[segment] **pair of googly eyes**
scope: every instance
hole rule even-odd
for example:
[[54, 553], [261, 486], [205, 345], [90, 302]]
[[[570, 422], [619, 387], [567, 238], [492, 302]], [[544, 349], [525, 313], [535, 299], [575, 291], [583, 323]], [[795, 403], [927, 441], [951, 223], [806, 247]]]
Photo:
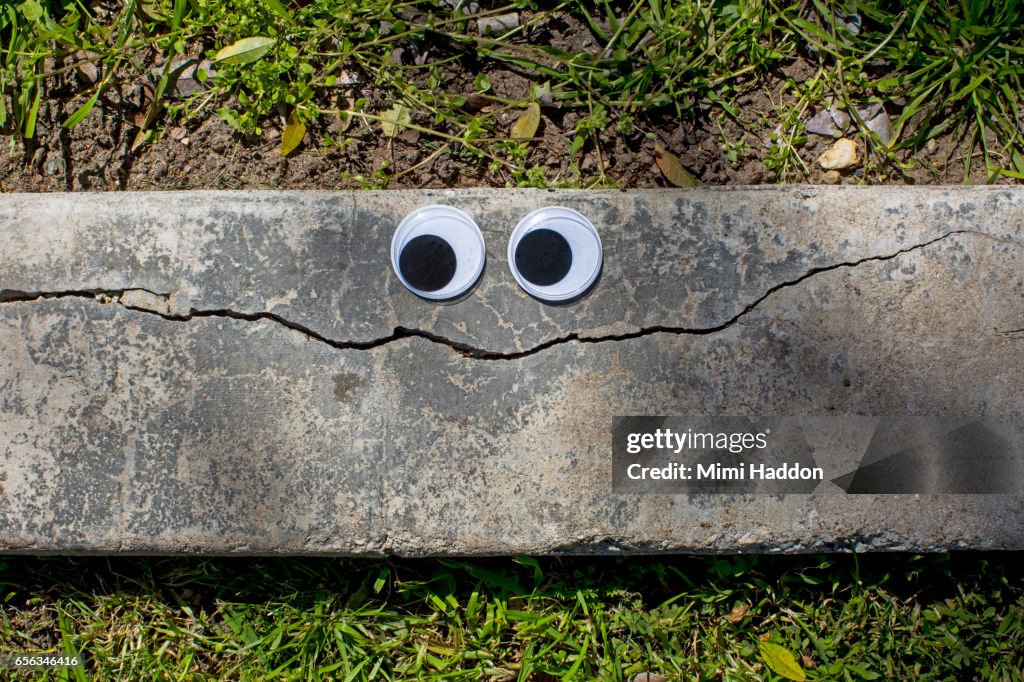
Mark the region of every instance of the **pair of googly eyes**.
[[[603, 259], [601, 242], [596, 229], [589, 220], [577, 211], [562, 207], [546, 207], [531, 212], [519, 222], [513, 231], [508, 244], [508, 262], [515, 280], [530, 295], [543, 301], [556, 302], [570, 301], [587, 292], [599, 276]], [[425, 299], [439, 301], [456, 298], [472, 288], [482, 274], [486, 259], [485, 243], [479, 227], [465, 212], [450, 206], [431, 205], [418, 208], [401, 221], [392, 239], [391, 260], [397, 277], [411, 292]]]

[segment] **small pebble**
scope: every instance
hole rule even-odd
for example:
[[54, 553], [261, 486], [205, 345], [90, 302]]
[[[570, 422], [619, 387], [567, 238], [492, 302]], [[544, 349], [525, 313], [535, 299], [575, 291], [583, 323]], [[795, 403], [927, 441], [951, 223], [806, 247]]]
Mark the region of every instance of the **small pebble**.
[[46, 175], [58, 175], [64, 173], [65, 165], [64, 159], [58, 154], [49, 154], [44, 166]]
[[877, 135], [881, 141], [887, 145], [891, 142], [892, 135], [890, 121], [888, 116], [883, 109], [872, 118], [865, 121], [866, 127]]
[[841, 180], [841, 175], [839, 171], [835, 170], [832, 170], [825, 173], [823, 177], [824, 184], [832, 185], [839, 184]]
[[99, 79], [99, 70], [96, 64], [92, 62], [87, 61], [77, 64], [76, 71], [83, 82], [90, 85], [96, 83]]
[[520, 20], [518, 12], [490, 17], [482, 18], [478, 19], [478, 31], [481, 36], [486, 36], [504, 33], [520, 26]]
[[834, 143], [831, 148], [821, 155], [818, 160], [821, 167], [826, 170], [842, 170], [850, 168], [856, 165], [859, 161], [859, 152], [856, 144], [853, 140], [846, 138], [841, 138]]
[[630, 682], [667, 682], [667, 678], [659, 674], [648, 672], [642, 672], [631, 678]]

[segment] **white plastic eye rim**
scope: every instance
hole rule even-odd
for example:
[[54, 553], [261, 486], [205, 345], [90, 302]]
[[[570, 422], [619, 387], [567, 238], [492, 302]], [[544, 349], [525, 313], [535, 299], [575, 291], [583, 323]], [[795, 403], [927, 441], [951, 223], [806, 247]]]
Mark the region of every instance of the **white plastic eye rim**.
[[[570, 300], [584, 293], [593, 285], [600, 273], [603, 260], [603, 248], [598, 232], [592, 223], [580, 213], [572, 209], [552, 205], [532, 211], [518, 223], [509, 240], [507, 253], [509, 267], [518, 284], [529, 294], [544, 301], [558, 302]], [[515, 265], [515, 251], [522, 238], [531, 231], [542, 228], [551, 229], [565, 238], [571, 248], [573, 261], [569, 271], [563, 279], [551, 285], [541, 286], [531, 283], [522, 276]]]
[[[393, 271], [404, 286], [416, 295], [429, 300], [445, 300], [457, 297], [469, 290], [478, 280], [484, 269], [486, 254], [484, 238], [478, 226], [468, 214], [454, 207], [442, 205], [426, 205], [416, 209], [403, 218], [393, 236], [391, 244], [391, 260]], [[452, 247], [456, 257], [456, 270], [450, 282], [441, 289], [434, 291], [424, 291], [412, 286], [404, 277], [399, 267], [399, 259], [404, 246], [414, 238], [425, 234], [431, 234], [442, 238]]]

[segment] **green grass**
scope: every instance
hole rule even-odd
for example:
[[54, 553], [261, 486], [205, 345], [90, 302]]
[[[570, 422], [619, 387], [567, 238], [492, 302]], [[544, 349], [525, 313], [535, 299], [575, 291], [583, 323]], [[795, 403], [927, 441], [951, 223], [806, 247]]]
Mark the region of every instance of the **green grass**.
[[[1024, 178], [1024, 153], [1019, 96], [1024, 55], [1024, 13], [1018, 0], [932, 0], [912, 2], [805, 2], [658, 0], [483, 3], [482, 13], [473, 17], [438, 0], [225, 0], [130, 0], [101, 12], [79, 0], [1, 0], [0, 5], [0, 127], [24, 139], [33, 138], [43, 83], [55, 83], [85, 60], [102, 65], [100, 82], [79, 92], [65, 126], [79, 125], [105, 89], [133, 81], [154, 67], [161, 73], [133, 146], [158, 139], [167, 124], [218, 115], [244, 133], [259, 134], [266, 125], [313, 126], [317, 145], [346, 145], [346, 136], [322, 132], [326, 121], [338, 115], [380, 126], [391, 110], [405, 112], [398, 128], [412, 131], [428, 159], [444, 153], [518, 185], [612, 185], [603, 156], [616, 148], [636, 151], [682, 123], [723, 130], [721, 144], [734, 160], [738, 150], [758, 152], [775, 180], [798, 179], [809, 175], [802, 124], [812, 111], [834, 98], [854, 112], [857, 104], [881, 101], [890, 113], [897, 136], [891, 145], [859, 132], [876, 178], [923, 164], [915, 155], [932, 137], [951, 136], [960, 146], [965, 180], [979, 163], [985, 179]], [[187, 55], [212, 58], [223, 48], [253, 36], [273, 39], [266, 53], [243, 63], [220, 63], [200, 73], [209, 87], [184, 102], [167, 98], [171, 59]], [[537, 141], [509, 138], [509, 120], [524, 113], [533, 101], [544, 104], [549, 121], [536, 135], [572, 159], [572, 177], [552, 177], [541, 167]], [[774, 79], [782, 79], [773, 110], [752, 115], [736, 99]], [[501, 35], [481, 36], [474, 30], [476, 18], [520, 11], [523, 23]], [[574, 51], [536, 38], [554, 20], [588, 36]], [[490, 78], [503, 69], [529, 79], [531, 85], [517, 100], [497, 96]], [[785, 67], [805, 61], [815, 75], [800, 79], [784, 76]], [[369, 183], [379, 186], [410, 168], [387, 168]], [[855, 35], [839, 17], [858, 15], [862, 28]], [[582, 173], [578, 165], [587, 154], [598, 157], [593, 171]], [[354, 73], [363, 81], [355, 90], [338, 86]], [[453, 79], [449, 67], [457, 65], [465, 77]], [[46, 67], [53, 56], [65, 66]]]
[[611, 558], [394, 561], [310, 559], [6, 558], [0, 564], [0, 593], [3, 597], [0, 650], [74, 651], [85, 656], [88, 679], [609, 680], [624, 680], [646, 670], [674, 680], [780, 680], [766, 665], [761, 642], [774, 643], [789, 651], [810, 680], [1021, 680], [1024, 665], [1024, 575], [1019, 555], [919, 555], [695, 558]]

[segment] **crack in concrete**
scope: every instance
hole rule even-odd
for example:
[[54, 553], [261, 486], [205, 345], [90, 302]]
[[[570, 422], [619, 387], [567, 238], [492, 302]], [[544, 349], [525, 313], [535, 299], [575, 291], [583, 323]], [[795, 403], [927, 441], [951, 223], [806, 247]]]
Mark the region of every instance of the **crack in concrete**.
[[780, 290], [795, 286], [816, 275], [844, 268], [853, 268], [866, 263], [887, 261], [907, 253], [927, 247], [957, 234], [971, 234], [1019, 245], [1015, 240], [998, 238], [976, 230], [963, 229], [949, 232], [933, 239], [898, 250], [893, 253], [815, 267], [795, 278], [775, 285], [724, 322], [709, 327], [690, 327], [655, 325], [620, 334], [588, 337], [575, 332], [543, 342], [524, 350], [509, 352], [491, 351], [453, 340], [424, 330], [396, 326], [391, 334], [364, 342], [335, 340], [309, 327], [270, 312], [245, 313], [229, 309], [192, 309], [186, 314], [170, 314], [147, 307], [126, 304], [121, 300], [131, 292], [141, 292], [165, 300], [170, 300], [172, 294], [161, 294], [137, 287], [121, 289], [86, 289], [49, 292], [28, 292], [6, 289], [0, 290], [0, 303], [23, 302], [68, 298], [84, 298], [105, 303], [119, 303], [128, 309], [148, 313], [173, 321], [189, 321], [193, 319], [214, 317], [235, 319], [252, 322], [266, 320], [298, 332], [310, 339], [338, 349], [367, 351], [376, 349], [405, 338], [420, 338], [446, 346], [465, 357], [482, 360], [515, 360], [531, 356], [556, 346], [573, 342], [591, 344], [629, 340], [661, 333], [698, 336], [711, 335], [727, 330]]

